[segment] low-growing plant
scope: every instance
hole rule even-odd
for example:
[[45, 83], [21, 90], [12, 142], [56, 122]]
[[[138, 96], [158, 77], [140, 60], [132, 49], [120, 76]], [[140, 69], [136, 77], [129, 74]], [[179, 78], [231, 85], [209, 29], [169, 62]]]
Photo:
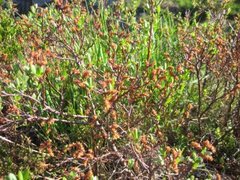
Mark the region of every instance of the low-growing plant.
[[10, 17], [6, 10], [0, 13], [6, 23], [0, 23], [2, 29], [10, 29], [9, 33], [0, 30], [4, 36], [4, 41], [0, 43], [1, 48], [0, 59], [1, 72], [0, 131], [0, 140], [4, 144], [0, 150], [1, 159], [0, 170], [2, 177], [10, 172], [17, 173], [19, 178], [24, 176], [39, 178], [50, 177], [55, 179], [62, 177], [66, 179], [126, 179], [130, 178], [147, 179], [158, 179], [171, 177], [179, 179], [196, 178], [219, 178], [232, 175], [234, 179], [239, 173], [237, 168], [231, 170], [223, 164], [228, 163], [235, 167], [239, 167], [239, 111], [240, 107], [239, 96], [239, 51], [240, 43], [238, 18], [233, 22], [227, 21], [226, 14], [217, 11], [209, 12], [207, 22], [200, 23], [187, 16], [183, 18], [175, 16], [161, 8], [161, 1], [149, 0], [146, 4], [147, 11], [144, 16], [136, 17], [137, 6], [127, 6], [118, 1], [109, 8], [102, 6], [89, 14], [83, 2], [75, 1], [66, 4], [56, 3], [44, 9], [33, 7], [30, 13], [19, 18]]

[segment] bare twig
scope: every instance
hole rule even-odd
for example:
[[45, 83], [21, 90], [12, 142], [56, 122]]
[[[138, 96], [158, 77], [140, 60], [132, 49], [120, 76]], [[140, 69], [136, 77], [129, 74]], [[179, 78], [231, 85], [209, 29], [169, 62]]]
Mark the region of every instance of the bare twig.
[[28, 121], [32, 122], [40, 120], [41, 121], [47, 121], [52, 120], [54, 122], [58, 122], [71, 124], [75, 124], [88, 125], [88, 122], [86, 122], [78, 120], [72, 120], [60, 119], [48, 117], [33, 116], [31, 115], [22, 115], [22, 117], [23, 117]]
[[40, 152], [36, 150], [30, 148], [24, 147], [24, 146], [14, 142], [2, 136], [0, 136], [0, 140], [1, 140], [10, 144], [15, 145], [23, 149], [31, 151], [38, 154], [50, 156], [48, 154]]
[[[83, 115], [76, 114], [78, 115], [72, 115], [65, 112], [62, 112], [62, 113], [51, 107], [46, 104], [43, 104], [44, 108], [43, 110], [46, 111], [48, 111], [54, 114], [58, 115], [62, 115], [66, 117], [72, 117], [78, 119], [86, 119], [90, 117]], [[24, 94], [24, 93], [17, 90], [14, 90], [19, 94], [14, 94], [6, 93], [5, 91], [1, 91], [1, 97], [13, 96], [17, 96], [19, 95], [26, 98], [31, 100], [37, 103], [42, 105], [42, 103], [38, 100], [29, 95]]]
[[130, 145], [133, 152], [138, 161], [145, 170], [149, 173], [149, 167], [142, 159], [139, 155], [135, 150], [134, 146], [132, 144]]

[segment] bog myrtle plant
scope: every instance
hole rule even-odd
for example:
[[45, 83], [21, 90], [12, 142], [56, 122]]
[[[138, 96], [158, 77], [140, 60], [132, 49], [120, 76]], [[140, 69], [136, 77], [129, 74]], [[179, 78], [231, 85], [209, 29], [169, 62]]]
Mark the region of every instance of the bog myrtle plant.
[[2, 176], [6, 175], [31, 178], [41, 178], [45, 177], [71, 179], [125, 179], [129, 178], [150, 179], [168, 178], [187, 179], [187, 178], [220, 179], [225, 177], [234, 178], [239, 174], [239, 118], [240, 114], [239, 89], [239, 62], [240, 42], [239, 19], [227, 21], [225, 10], [209, 11], [207, 21], [199, 23], [194, 16], [178, 17], [161, 8], [162, 1], [148, 0], [145, 5], [146, 11], [144, 16], [136, 17], [137, 6], [130, 6], [123, 1], [116, 2], [111, 8], [100, 8], [90, 14], [82, 1], [63, 4], [57, 2], [44, 9], [33, 7], [28, 15], [23, 15], [19, 18], [14, 18], [5, 10], [1, 12], [0, 37], [5, 41], [1, 41], [0, 62], [1, 70], [0, 123], [1, 159], [0, 170]]

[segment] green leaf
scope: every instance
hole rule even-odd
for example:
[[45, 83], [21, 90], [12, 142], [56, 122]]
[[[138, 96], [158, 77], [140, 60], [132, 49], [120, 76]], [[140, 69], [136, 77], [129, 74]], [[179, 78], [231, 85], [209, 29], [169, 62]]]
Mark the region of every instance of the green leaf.
[[192, 165], [192, 169], [195, 170], [199, 167], [199, 163], [197, 162], [196, 162]]
[[31, 178], [31, 174], [29, 169], [26, 169], [22, 171], [23, 179], [26, 180], [30, 180]]
[[132, 133], [133, 140], [136, 142], [138, 142], [140, 137], [140, 133], [138, 129], [134, 129]]
[[41, 77], [44, 72], [44, 68], [42, 67], [37, 67], [36, 70], [36, 75], [40, 77], [40, 75]]
[[77, 175], [77, 173], [72, 171], [71, 171], [69, 175], [69, 179], [75, 179]]
[[18, 174], [18, 180], [24, 180], [24, 178], [22, 172], [23, 171], [19, 171]]
[[222, 134], [220, 128], [218, 128], [220, 127], [216, 128], [215, 133], [218, 139], [219, 138], [220, 138]]
[[30, 170], [28, 169], [24, 169], [26, 170], [19, 171], [18, 174], [18, 180], [30, 180], [31, 178], [30, 174]]
[[204, 147], [201, 152], [203, 155], [206, 154], [207, 150], [207, 149], [208, 148]]
[[30, 68], [32, 74], [35, 75], [36, 75], [37, 70], [35, 65], [31, 65]]
[[16, 176], [12, 173], [9, 173], [6, 179], [7, 180], [17, 180]]
[[132, 169], [134, 165], [134, 161], [136, 160], [132, 159], [128, 159], [128, 168], [131, 169]]

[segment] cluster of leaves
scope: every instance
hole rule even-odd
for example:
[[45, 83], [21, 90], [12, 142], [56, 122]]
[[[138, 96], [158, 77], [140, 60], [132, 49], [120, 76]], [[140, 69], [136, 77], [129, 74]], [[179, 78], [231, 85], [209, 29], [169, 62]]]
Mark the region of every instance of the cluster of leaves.
[[64, 4], [58, 2], [43, 10], [33, 7], [30, 15], [15, 19], [9, 9], [1, 12], [0, 31], [0, 69], [1, 89], [0, 104], [0, 139], [2, 146], [0, 150], [1, 159], [0, 168], [1, 176], [11, 172], [28, 172], [32, 171], [32, 176], [37, 178], [48, 177], [56, 178], [60, 177], [90, 179], [94, 178], [107, 179], [118, 179], [139, 178], [155, 179], [171, 177], [178, 178], [220, 178], [229, 175], [238, 176], [240, 164], [239, 142], [240, 136], [240, 84], [239, 80], [240, 72], [240, 24], [238, 18], [233, 22], [228, 22], [224, 13], [209, 13], [206, 22], [199, 23], [189, 17], [177, 18], [160, 8], [161, 2], [150, 0], [145, 7], [149, 10], [146, 16], [136, 18], [136, 6], [131, 6], [120, 1], [107, 8], [101, 5], [90, 14], [83, 2], [75, 1]]

